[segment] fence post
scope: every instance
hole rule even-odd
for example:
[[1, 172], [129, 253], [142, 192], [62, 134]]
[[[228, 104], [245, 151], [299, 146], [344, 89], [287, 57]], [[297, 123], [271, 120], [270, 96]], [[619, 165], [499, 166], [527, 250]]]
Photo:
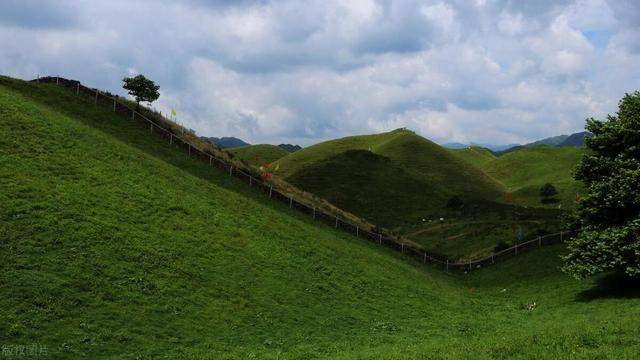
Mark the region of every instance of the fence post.
[[273, 186], [270, 186], [269, 194], [269, 198], [273, 198], [272, 197]]
[[230, 165], [229, 175], [231, 176], [232, 175], [233, 167], [234, 166]]
[[252, 176], [249, 176], [249, 185], [252, 186]]
[[494, 261], [494, 254], [491, 255], [492, 264], [496, 263]]
[[539, 247], [541, 247], [541, 236], [539, 236], [538, 239]]
[[447, 259], [446, 262], [446, 270], [449, 271], [449, 259]]
[[212, 157], [210, 154], [209, 159], [209, 165], [212, 165]]
[[338, 218], [336, 215], [335, 222], [335, 228], [339, 227], [338, 226]]
[[79, 81], [77, 84], [76, 94], [79, 95], [80, 83]]
[[136, 114], [135, 110], [132, 110], [132, 120], [136, 121], [135, 120], [135, 112]]
[[56, 85], [59, 85], [59, 76], [56, 76]]
[[471, 271], [472, 270], [471, 259], [469, 261], [469, 271]]
[[289, 200], [290, 206], [291, 209], [292, 207], [292, 197], [290, 197], [290, 202]]
[[112, 99], [114, 100], [113, 105], [113, 110], [115, 113], [116, 109], [116, 98]]
[[95, 102], [97, 105], [98, 101], [98, 89], [96, 89], [95, 96]]
[[317, 218], [316, 217], [316, 209], [317, 208], [313, 207], [313, 219]]
[[401, 253], [404, 253], [404, 243], [401, 243]]
[[154, 132], [153, 131], [153, 123], [150, 123], [150, 133]]
[[560, 242], [563, 242], [563, 231], [561, 231], [560, 234]]
[[171, 133], [170, 134], [170, 145], [172, 145], [173, 141], [173, 137]]
[[189, 144], [188, 143], [189, 147], [189, 158], [191, 155], [191, 145]]
[[37, 83], [39, 83], [39, 78], [40, 80], [39, 74], [37, 74]]
[[426, 263], [427, 255], [425, 251], [423, 261], [426, 265]]
[[379, 244], [382, 245], [382, 234], [379, 234]]
[[356, 237], [359, 237], [359, 228], [360, 227], [356, 226]]

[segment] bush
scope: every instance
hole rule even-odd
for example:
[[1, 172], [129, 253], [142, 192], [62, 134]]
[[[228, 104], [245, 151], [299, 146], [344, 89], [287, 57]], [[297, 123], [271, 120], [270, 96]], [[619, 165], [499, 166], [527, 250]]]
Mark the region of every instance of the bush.
[[447, 201], [446, 206], [449, 209], [453, 210], [457, 210], [461, 209], [464, 205], [464, 203], [462, 199], [457, 196], [453, 196]]

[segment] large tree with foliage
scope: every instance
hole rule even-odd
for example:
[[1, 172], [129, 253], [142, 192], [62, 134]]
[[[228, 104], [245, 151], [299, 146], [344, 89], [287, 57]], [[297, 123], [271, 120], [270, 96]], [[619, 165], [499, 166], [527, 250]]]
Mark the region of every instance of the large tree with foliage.
[[140, 74], [134, 77], [125, 77], [123, 80], [123, 88], [128, 91], [129, 94], [134, 97], [137, 103], [138, 109], [140, 102], [147, 102], [151, 103], [159, 98], [159, 86], [155, 84], [152, 80], [148, 79], [143, 75]]
[[584, 183], [587, 192], [580, 202], [573, 223], [578, 232], [577, 236], [568, 243], [569, 253], [565, 258], [565, 271], [579, 277], [585, 277], [605, 271], [618, 271], [632, 277], [640, 277], [640, 91], [633, 94], [626, 94], [620, 102], [617, 115], [609, 115], [605, 121], [588, 119], [586, 128], [595, 135], [586, 141], [588, 150], [577, 167], [575, 177]]

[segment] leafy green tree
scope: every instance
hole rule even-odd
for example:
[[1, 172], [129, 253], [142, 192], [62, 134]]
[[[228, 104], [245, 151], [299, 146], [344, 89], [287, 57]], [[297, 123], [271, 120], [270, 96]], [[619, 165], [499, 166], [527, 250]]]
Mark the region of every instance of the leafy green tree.
[[587, 277], [604, 271], [617, 271], [632, 277], [640, 277], [640, 90], [632, 94], [626, 94], [620, 102], [617, 115], [609, 115], [605, 121], [588, 119], [586, 127], [595, 136], [586, 140], [588, 151], [583, 157], [575, 172], [575, 178], [584, 183], [587, 193], [580, 202], [571, 225], [578, 231], [577, 236], [568, 242], [569, 253], [565, 258], [565, 271], [577, 277]]
[[158, 99], [160, 95], [159, 90], [160, 87], [151, 80], [140, 74], [134, 77], [125, 77], [123, 80], [123, 88], [128, 91], [129, 95], [133, 96], [137, 103], [137, 107], [139, 110], [140, 102], [148, 102], [150, 103]]

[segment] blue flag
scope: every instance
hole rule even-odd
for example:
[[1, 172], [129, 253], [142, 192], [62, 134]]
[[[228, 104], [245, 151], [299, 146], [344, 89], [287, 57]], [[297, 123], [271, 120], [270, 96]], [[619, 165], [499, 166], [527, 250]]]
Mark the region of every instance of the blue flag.
[[518, 228], [518, 238], [520, 242], [522, 239], [523, 233], [522, 228], [520, 225]]

